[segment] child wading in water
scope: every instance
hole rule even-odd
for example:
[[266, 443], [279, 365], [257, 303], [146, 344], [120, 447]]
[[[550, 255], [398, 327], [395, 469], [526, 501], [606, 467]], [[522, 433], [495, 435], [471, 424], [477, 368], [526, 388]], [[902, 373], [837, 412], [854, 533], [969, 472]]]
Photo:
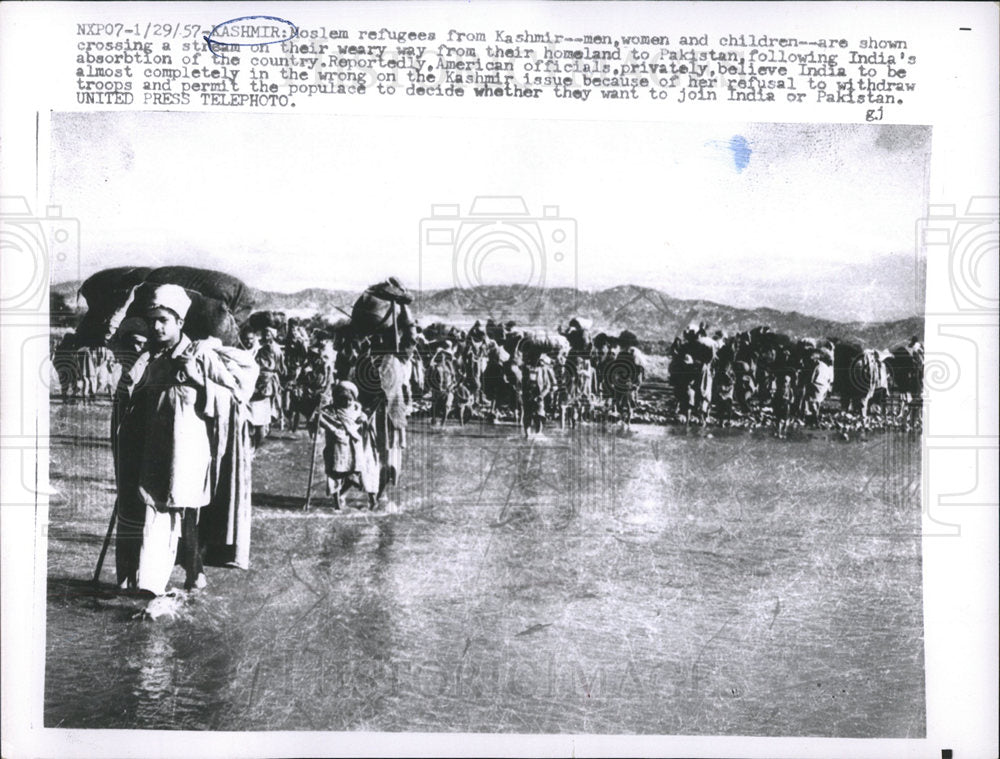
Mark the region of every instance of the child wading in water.
[[379, 484], [379, 465], [376, 457], [374, 432], [357, 399], [358, 391], [353, 382], [342, 381], [335, 384], [332, 389], [332, 403], [322, 408], [319, 417], [319, 424], [325, 435], [324, 460], [328, 493], [333, 497], [335, 509], [340, 510], [342, 495], [353, 485], [366, 492], [370, 509], [376, 509]]
[[773, 409], [776, 427], [776, 434], [779, 439], [786, 439], [794, 402], [794, 374], [791, 369], [784, 369], [778, 373], [776, 391], [773, 400]]

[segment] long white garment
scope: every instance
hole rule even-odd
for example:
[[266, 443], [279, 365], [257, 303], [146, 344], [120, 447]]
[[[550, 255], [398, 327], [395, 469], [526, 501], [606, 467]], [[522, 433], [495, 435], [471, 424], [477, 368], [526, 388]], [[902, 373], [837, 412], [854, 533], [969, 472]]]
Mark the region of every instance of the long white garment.
[[[246, 406], [255, 384], [258, 366], [246, 352], [224, 347], [215, 339], [193, 342], [184, 335], [173, 351], [150, 359], [127, 404], [118, 429], [119, 543], [119, 584], [134, 584], [158, 594], [163, 592], [172, 570], [183, 508], [202, 509], [217, 501], [206, 513], [206, 545], [215, 551], [215, 560], [249, 567], [251, 476]], [[177, 360], [182, 353], [193, 354], [203, 381], [198, 389], [179, 379]], [[143, 579], [136, 577], [141, 551]], [[168, 518], [167, 508], [177, 511], [173, 519]]]
[[175, 564], [178, 544], [181, 534], [182, 517], [183, 511], [179, 509], [158, 509], [153, 506], [146, 506], [145, 519], [137, 573], [138, 588], [159, 595], [164, 594]]

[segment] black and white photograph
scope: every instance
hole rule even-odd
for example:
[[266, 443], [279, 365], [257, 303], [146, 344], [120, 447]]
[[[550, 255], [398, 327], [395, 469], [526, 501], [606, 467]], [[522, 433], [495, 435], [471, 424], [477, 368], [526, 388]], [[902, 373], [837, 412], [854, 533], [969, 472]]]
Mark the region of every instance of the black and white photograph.
[[498, 122], [150, 113], [53, 115], [51, 193], [90, 220], [81, 233], [80, 277], [52, 286], [51, 470], [45, 719], [50, 726], [97, 728], [921, 737], [925, 731], [919, 498], [924, 264], [914, 257], [912, 223], [926, 203], [931, 130], [920, 126]]

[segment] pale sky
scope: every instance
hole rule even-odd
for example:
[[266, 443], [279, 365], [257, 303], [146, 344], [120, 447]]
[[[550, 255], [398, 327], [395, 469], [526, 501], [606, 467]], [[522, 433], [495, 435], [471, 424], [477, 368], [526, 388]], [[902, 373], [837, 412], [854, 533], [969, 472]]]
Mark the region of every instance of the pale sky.
[[[684, 124], [637, 122], [386, 118], [228, 114], [109, 112], [53, 115], [51, 202], [80, 220], [82, 276], [108, 266], [186, 264], [224, 270], [261, 289], [289, 291], [310, 287], [356, 290], [389, 275], [431, 289], [478, 281], [541, 284], [541, 259], [545, 261], [545, 284], [597, 289], [622, 284], [650, 285], [677, 297], [702, 298], [744, 307], [769, 306], [847, 320], [899, 318], [921, 310], [914, 297], [914, 229], [925, 212], [931, 129], [924, 127], [848, 125]], [[559, 207], [552, 221], [518, 223], [518, 238], [488, 230], [477, 239], [463, 219], [476, 196], [521, 196], [532, 218], [542, 217], [545, 205]], [[421, 224], [436, 204], [458, 204], [460, 216], [432, 227], [452, 231], [454, 244], [421, 245]], [[54, 283], [77, 276], [53, 266]], [[566, 235], [558, 251], [550, 236], [556, 230]], [[521, 239], [519, 250], [495, 243]]]

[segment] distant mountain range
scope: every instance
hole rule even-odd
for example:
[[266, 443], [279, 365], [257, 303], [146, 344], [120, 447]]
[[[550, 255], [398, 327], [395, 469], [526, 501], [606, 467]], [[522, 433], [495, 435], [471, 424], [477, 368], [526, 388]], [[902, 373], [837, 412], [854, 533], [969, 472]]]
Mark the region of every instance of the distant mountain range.
[[[514, 320], [518, 325], [554, 327], [567, 324], [572, 317], [586, 317], [593, 320], [593, 330], [616, 334], [627, 327], [646, 342], [670, 341], [691, 323], [706, 322], [711, 330], [718, 329], [731, 333], [765, 324], [775, 331], [801, 337], [834, 337], [856, 341], [875, 347], [891, 347], [917, 336], [923, 339], [923, 318], [918, 316], [887, 322], [841, 322], [769, 308], [737, 308], [705, 300], [675, 298], [656, 289], [634, 285], [623, 285], [593, 292], [580, 291], [569, 288], [526, 288], [510, 285], [497, 285], [463, 289], [453, 288], [425, 292], [418, 295], [413, 308], [424, 327], [437, 321], [465, 328], [478, 319]], [[311, 288], [294, 293], [253, 290], [258, 310], [282, 310], [289, 316], [308, 316], [319, 314], [332, 322], [345, 317], [360, 292]], [[52, 291], [66, 297], [72, 307], [79, 282], [68, 282], [52, 286]]]

